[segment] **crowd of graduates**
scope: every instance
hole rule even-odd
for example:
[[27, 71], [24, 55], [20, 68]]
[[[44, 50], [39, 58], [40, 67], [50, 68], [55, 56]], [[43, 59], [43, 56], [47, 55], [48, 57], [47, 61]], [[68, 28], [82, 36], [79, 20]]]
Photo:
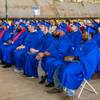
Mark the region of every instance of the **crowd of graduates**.
[[3, 68], [8, 68], [13, 66], [11, 65], [15, 66], [14, 71], [17, 72], [22, 72], [25, 77], [34, 78], [39, 78], [38, 67], [42, 67], [43, 70], [45, 74], [41, 77], [41, 81], [40, 79], [39, 84], [45, 84], [46, 87], [54, 87], [46, 92], [48, 93], [58, 93], [63, 92], [63, 89], [66, 89], [66, 95], [64, 99], [65, 100], [73, 100], [73, 98], [75, 94], [75, 90], [77, 90], [80, 86], [84, 79], [89, 80], [91, 79], [93, 75], [97, 72], [99, 73], [100, 71], [100, 20], [72, 20], [68, 19], [64, 20], [56, 20], [52, 19], [44, 20], [29, 20], [22, 18], [24, 19], [15, 19], [10, 22], [10, 23], [3, 20], [0, 21], [0, 57], [1, 63]]

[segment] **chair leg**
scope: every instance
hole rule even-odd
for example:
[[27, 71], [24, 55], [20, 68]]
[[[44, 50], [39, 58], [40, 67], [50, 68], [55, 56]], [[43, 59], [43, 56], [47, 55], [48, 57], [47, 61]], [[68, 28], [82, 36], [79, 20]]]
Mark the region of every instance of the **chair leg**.
[[[84, 82], [81, 86], [81, 91], [79, 92], [78, 99], [79, 99], [83, 91], [83, 89], [86, 89], [90, 91], [91, 92], [95, 93], [97, 95], [98, 94], [94, 87], [86, 80], [84, 80]], [[87, 88], [85, 88], [86, 83], [92, 90], [90, 90]]]
[[89, 83], [88, 81], [87, 83], [89, 86], [93, 91], [91, 91], [97, 95], [98, 94], [94, 87], [90, 84]]
[[79, 91], [78, 99], [79, 99], [82, 93], [85, 86], [87, 82], [85, 81], [83, 85], [82, 86], [80, 93]]

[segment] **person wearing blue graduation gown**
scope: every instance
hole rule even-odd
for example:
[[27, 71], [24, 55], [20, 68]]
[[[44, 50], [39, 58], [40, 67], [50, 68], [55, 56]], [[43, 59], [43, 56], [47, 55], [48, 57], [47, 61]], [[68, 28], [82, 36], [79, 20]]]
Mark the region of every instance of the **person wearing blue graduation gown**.
[[72, 32], [68, 33], [68, 37], [69, 37], [72, 43], [72, 50], [73, 54], [71, 55], [77, 56], [78, 54], [78, 52], [76, 52], [80, 49], [79, 48], [82, 38], [82, 32], [80, 30], [80, 24], [75, 22], [71, 25], [71, 28]]
[[[97, 34], [94, 35], [93, 38], [96, 42], [99, 47], [99, 51], [100, 49], [100, 28], [98, 28], [98, 30]], [[99, 62], [97, 66], [96, 72], [99, 72], [100, 74], [100, 59]]]
[[22, 43], [24, 40], [27, 34], [26, 29], [27, 28], [25, 28], [23, 23], [20, 23], [19, 27], [18, 32], [15, 33], [18, 33], [11, 38], [13, 39], [8, 40], [8, 42], [3, 44], [1, 47], [2, 57], [2, 61], [6, 63], [7, 64], [2, 67], [5, 68], [11, 67], [12, 64], [14, 64], [13, 57], [13, 50], [17, 48], [21, 43], [22, 45]]
[[[83, 42], [81, 46], [80, 47], [79, 56], [77, 57], [71, 57], [70, 59], [66, 58], [67, 56], [65, 58], [65, 60], [69, 61], [67, 60], [72, 61], [68, 64], [64, 63], [63, 67], [61, 67], [63, 66], [59, 67], [59, 74], [58, 76], [60, 81], [58, 82], [60, 83], [55, 82], [55, 86], [58, 86], [59, 83], [59, 87], [55, 87], [57, 88], [58, 88], [58, 89], [62, 87], [62, 88], [66, 88], [67, 90], [67, 95], [64, 100], [73, 100], [73, 96], [75, 95], [75, 90], [78, 89], [84, 79], [89, 80], [90, 80], [92, 76], [95, 72], [96, 67], [99, 59], [100, 57], [100, 55], [98, 55], [99, 52], [98, 47], [96, 43], [92, 38], [89, 40], [87, 40], [87, 37], [85, 33], [83, 35]], [[58, 91], [55, 92], [54, 90], [50, 93], [57, 93]]]
[[[55, 70], [57, 66], [57, 65], [62, 64], [63, 58], [65, 55], [68, 55], [69, 48], [71, 48], [71, 43], [69, 39], [66, 35], [66, 30], [62, 29], [57, 29], [57, 32], [54, 32], [53, 35], [55, 38], [54, 37], [53, 41], [47, 51], [44, 52], [44, 57], [42, 61], [43, 65], [42, 63], [42, 66], [44, 70], [47, 75], [47, 82], [46, 87], [51, 87], [53, 84], [53, 75]], [[46, 55], [45, 52], [48, 52]], [[48, 54], [49, 52], [49, 56]]]
[[[14, 30], [14, 26], [9, 26], [9, 28], [4, 31], [3, 29], [4, 33], [1, 39], [0, 38], [0, 59], [3, 60], [1, 58], [2, 58], [1, 54], [2, 56], [1, 51], [2, 45], [10, 39], [12, 38], [13, 34], [12, 34]], [[1, 64], [3, 64], [2, 60], [1, 62]]]
[[29, 77], [38, 77], [38, 71], [37, 73], [38, 63], [38, 59], [37, 61], [36, 57], [39, 51], [40, 52], [41, 52], [48, 48], [49, 44], [47, 44], [51, 42], [51, 38], [52, 38], [49, 32], [48, 33], [48, 29], [47, 25], [44, 25], [44, 27], [43, 34], [44, 34], [41, 38], [41, 39], [37, 37], [34, 37], [34, 38], [31, 44], [30, 45], [29, 51], [26, 53], [26, 60], [24, 70], [24, 74], [28, 76]]
[[0, 29], [0, 44], [4, 43], [3, 42], [3, 38], [8, 29], [7, 26], [9, 24], [2, 23]]
[[0, 29], [0, 44], [2, 44], [2, 38], [5, 32], [3, 28], [1, 26]]
[[[29, 31], [27, 37], [26, 35], [25, 41], [21, 44], [22, 45], [17, 48], [16, 49], [14, 52], [14, 57], [16, 69], [15, 71], [18, 71], [23, 70], [24, 65], [25, 61], [23, 60], [26, 58], [24, 58], [26, 51], [27, 53], [28, 47], [31, 43], [33, 39], [34, 39], [36, 35], [35, 35], [36, 33], [39, 37], [40, 39], [41, 37], [43, 34], [43, 33], [39, 31], [38, 33], [36, 29], [35, 31], [36, 24], [34, 23], [30, 23], [29, 27]], [[31, 32], [31, 25], [33, 29]], [[22, 56], [23, 56], [23, 57], [22, 58]], [[21, 63], [20, 64], [20, 62], [21, 62]]]
[[14, 32], [15, 28], [12, 24], [10, 27], [9, 25], [9, 28], [5, 31], [3, 36], [1, 40], [0, 38], [0, 42], [1, 46], [4, 42], [7, 42], [11, 37], [12, 39], [13, 34], [12, 33]]

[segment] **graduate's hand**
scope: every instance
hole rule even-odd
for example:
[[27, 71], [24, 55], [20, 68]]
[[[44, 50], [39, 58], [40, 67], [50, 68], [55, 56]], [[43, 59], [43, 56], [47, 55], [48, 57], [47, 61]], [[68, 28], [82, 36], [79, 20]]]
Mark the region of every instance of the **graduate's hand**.
[[25, 47], [26, 46], [22, 45], [18, 47], [17, 46], [16, 50], [24, 49]]
[[47, 56], [51, 55], [51, 53], [47, 51], [46, 52], [45, 50], [44, 55]]
[[3, 45], [8, 45], [8, 43], [4, 42]]
[[65, 56], [64, 59], [64, 61], [73, 61], [74, 59], [74, 57], [72, 56]]
[[36, 57], [37, 60], [40, 60], [45, 56], [44, 53], [41, 52], [39, 53], [38, 54]]
[[11, 44], [12, 44], [12, 40], [9, 40], [8, 43]]
[[39, 52], [39, 51], [33, 48], [30, 48], [30, 53], [35, 53]]

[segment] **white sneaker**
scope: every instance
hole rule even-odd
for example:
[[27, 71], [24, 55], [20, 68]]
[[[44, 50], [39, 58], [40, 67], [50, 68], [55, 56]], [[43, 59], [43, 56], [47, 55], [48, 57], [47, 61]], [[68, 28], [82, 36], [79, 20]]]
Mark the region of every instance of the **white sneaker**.
[[14, 69], [14, 72], [19, 73], [23, 72], [23, 70]]
[[30, 79], [35, 79], [37, 77], [31, 76], [33, 77], [26, 77]]

